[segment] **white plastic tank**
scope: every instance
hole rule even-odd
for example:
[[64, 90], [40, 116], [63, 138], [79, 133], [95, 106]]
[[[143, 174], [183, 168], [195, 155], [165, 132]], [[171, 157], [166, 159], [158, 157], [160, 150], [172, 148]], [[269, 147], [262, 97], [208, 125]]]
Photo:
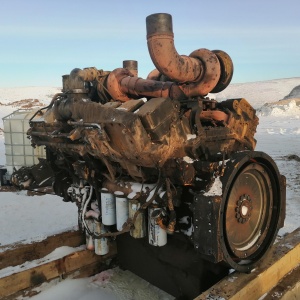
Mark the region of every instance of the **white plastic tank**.
[[35, 114], [37, 110], [30, 110], [20, 109], [15, 111], [9, 115], [3, 118], [4, 134], [5, 151], [6, 161], [6, 165], [8, 174], [12, 174], [14, 168], [18, 169], [24, 166], [31, 166], [39, 162], [38, 158], [46, 158], [45, 148], [41, 146], [34, 148], [31, 146], [31, 142], [27, 136], [27, 132], [29, 128], [29, 121], [34, 114]]

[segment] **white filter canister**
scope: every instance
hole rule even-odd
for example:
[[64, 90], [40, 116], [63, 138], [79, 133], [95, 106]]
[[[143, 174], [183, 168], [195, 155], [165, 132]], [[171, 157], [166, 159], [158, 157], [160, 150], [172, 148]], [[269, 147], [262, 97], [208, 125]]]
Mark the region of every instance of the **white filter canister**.
[[[95, 246], [94, 248], [94, 242], [92, 236], [86, 231], [88, 230], [85, 230], [86, 240], [86, 246], [88, 250], [94, 250]], [[94, 231], [94, 224], [95, 224], [93, 220], [91, 219], [85, 219], [85, 222], [90, 232], [93, 233]]]
[[108, 192], [108, 190], [104, 189], [102, 189], [101, 192], [101, 207], [102, 219], [102, 223], [105, 225], [112, 225], [116, 224], [116, 204], [114, 195]]
[[161, 208], [155, 208], [149, 207], [148, 210], [148, 236], [149, 244], [155, 246], [159, 246], [159, 247], [163, 246], [167, 244], [167, 234], [166, 230], [161, 228], [156, 222], [156, 218], [154, 218], [153, 219], [152, 214], [155, 210], [159, 210]]
[[125, 222], [127, 221], [129, 214], [128, 200], [127, 199], [123, 192], [117, 191], [113, 194], [115, 195], [116, 207], [116, 218], [117, 230], [120, 231], [121, 231]]
[[[108, 239], [105, 237], [101, 237], [103, 238], [95, 239], [94, 238], [95, 250], [95, 254], [100, 255], [104, 255], [108, 253], [109, 251]], [[104, 225], [101, 222], [95, 221], [95, 230], [94, 232], [97, 236], [106, 232]]]

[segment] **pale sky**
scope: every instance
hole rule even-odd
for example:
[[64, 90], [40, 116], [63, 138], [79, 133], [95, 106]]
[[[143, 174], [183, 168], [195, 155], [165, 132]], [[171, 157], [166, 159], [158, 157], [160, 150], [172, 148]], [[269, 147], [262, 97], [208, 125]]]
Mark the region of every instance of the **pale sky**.
[[179, 54], [188, 55], [196, 49], [205, 48], [212, 50], [221, 49], [230, 55], [234, 64], [233, 83], [257, 81], [295, 77], [300, 77], [300, 0], [214, 0], [181, 0], [111, 0], [107, 1], [99, 0], [0, 0], [0, 87], [37, 86], [61, 86], [61, 76], [70, 73], [73, 68], [95, 67], [109, 71], [121, 67], [123, 60], [136, 59], [139, 65], [139, 76], [145, 78], [154, 67], [147, 50], [145, 18], [152, 13], [167, 13], [172, 14], [175, 45]]

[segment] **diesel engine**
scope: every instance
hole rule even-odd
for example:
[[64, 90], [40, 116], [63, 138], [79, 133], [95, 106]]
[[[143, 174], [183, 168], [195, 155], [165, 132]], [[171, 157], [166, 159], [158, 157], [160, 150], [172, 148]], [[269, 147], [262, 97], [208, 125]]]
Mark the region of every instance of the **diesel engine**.
[[263, 152], [255, 151], [256, 141], [254, 137], [259, 120], [254, 109], [244, 98], [230, 99], [220, 102], [210, 98], [212, 94], [224, 90], [230, 83], [233, 73], [233, 62], [225, 51], [200, 48], [187, 55], [179, 55], [175, 47], [171, 15], [161, 13], [148, 16], [146, 20], [148, 50], [156, 68], [144, 79], [138, 77], [138, 62], [133, 60], [124, 60], [122, 67], [107, 71], [93, 67], [72, 70], [69, 75], [64, 75], [62, 92], [54, 96], [50, 105], [37, 112], [31, 120], [28, 134], [34, 146], [46, 146], [47, 162], [53, 173], [53, 191], [67, 201], [72, 201], [77, 205], [79, 227], [86, 233], [87, 247], [100, 255], [108, 254], [110, 242], [116, 240], [120, 264], [176, 296], [185, 295], [192, 298], [207, 287], [208, 278], [217, 279], [231, 268], [241, 272], [250, 272], [259, 262], [273, 243], [278, 231], [283, 225], [285, 214], [285, 178], [280, 173], [272, 158]]

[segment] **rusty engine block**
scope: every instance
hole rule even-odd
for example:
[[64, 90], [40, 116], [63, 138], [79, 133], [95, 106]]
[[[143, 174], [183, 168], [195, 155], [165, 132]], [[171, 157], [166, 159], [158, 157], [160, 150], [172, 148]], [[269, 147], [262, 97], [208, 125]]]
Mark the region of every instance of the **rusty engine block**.
[[[153, 14], [146, 18], [148, 50], [156, 68], [144, 79], [137, 77], [137, 61], [123, 61], [123, 68], [118, 68], [110, 72], [93, 68], [75, 69], [68, 75], [63, 76], [63, 92], [55, 95], [50, 105], [36, 114], [30, 121], [29, 135], [33, 145], [45, 145], [47, 150], [47, 160], [54, 174], [53, 190], [67, 201], [75, 201], [79, 209], [79, 224], [87, 235], [87, 246], [101, 255], [108, 253], [108, 240], [116, 237], [121, 264], [176, 296], [182, 295], [195, 296], [205, 287], [205, 279], [211, 267], [203, 271], [203, 260], [245, 272], [249, 272], [263, 256], [274, 240], [279, 228], [283, 225], [285, 213], [285, 183], [273, 160], [264, 153], [254, 151], [256, 142], [254, 137], [258, 123], [258, 119], [252, 106], [244, 99], [232, 99], [221, 102], [208, 98], [208, 94], [220, 92], [228, 86], [233, 74], [233, 64], [228, 54], [220, 50], [197, 49], [188, 56], [178, 54], [174, 45], [171, 14]], [[159, 276], [152, 257], [157, 257], [173, 271]], [[210, 272], [214, 282], [224, 270], [222, 266], [220, 271]], [[192, 289], [187, 282], [195, 282]], [[148, 254], [151, 266], [146, 264]]]

